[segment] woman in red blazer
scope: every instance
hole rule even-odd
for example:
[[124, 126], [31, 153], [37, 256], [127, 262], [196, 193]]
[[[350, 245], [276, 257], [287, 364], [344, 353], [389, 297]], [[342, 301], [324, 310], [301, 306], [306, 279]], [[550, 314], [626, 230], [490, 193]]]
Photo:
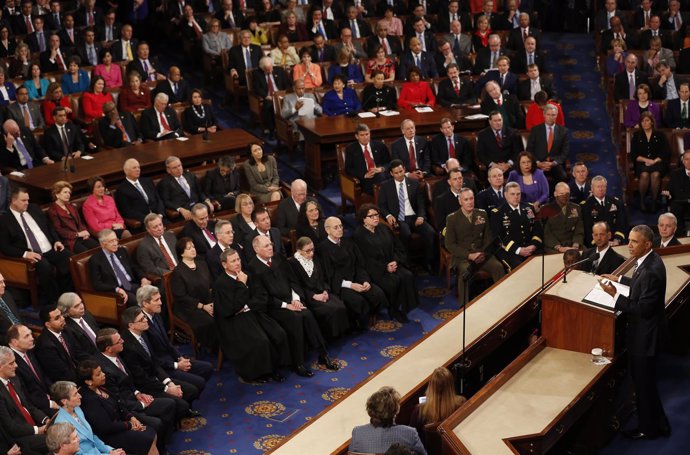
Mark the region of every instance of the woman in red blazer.
[[70, 96], [64, 96], [60, 82], [51, 82], [48, 87], [45, 98], [41, 103], [43, 116], [47, 127], [53, 126], [55, 122], [52, 114], [55, 107], [60, 106], [64, 107], [68, 116], [68, 120], [74, 121], [74, 114], [69, 97]]
[[416, 67], [412, 67], [408, 72], [408, 82], [403, 83], [398, 105], [400, 108], [411, 109], [419, 105], [425, 105], [434, 107], [436, 103], [435, 95], [431, 89], [429, 83], [421, 80], [421, 70]]
[[91, 237], [75, 206], [69, 202], [72, 194], [72, 185], [65, 181], [58, 181], [53, 185], [52, 192], [55, 202], [48, 207], [48, 214], [53, 226], [67, 248], [74, 253], [79, 253], [99, 246], [98, 242]]

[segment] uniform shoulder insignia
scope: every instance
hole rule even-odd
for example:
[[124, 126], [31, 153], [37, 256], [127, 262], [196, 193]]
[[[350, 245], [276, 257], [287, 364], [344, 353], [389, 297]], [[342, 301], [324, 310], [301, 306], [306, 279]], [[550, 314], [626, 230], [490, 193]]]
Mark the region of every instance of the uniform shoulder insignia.
[[493, 213], [497, 213], [499, 211], [498, 208], [493, 208], [492, 211]]
[[587, 202], [587, 200], [584, 200], [580, 202], [580, 205], [585, 205]]

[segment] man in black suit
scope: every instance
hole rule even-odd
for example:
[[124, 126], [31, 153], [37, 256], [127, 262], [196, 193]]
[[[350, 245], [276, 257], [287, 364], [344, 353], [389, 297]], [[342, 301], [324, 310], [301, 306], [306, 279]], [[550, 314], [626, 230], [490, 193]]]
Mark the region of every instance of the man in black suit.
[[120, 148], [128, 145], [142, 143], [142, 137], [135, 120], [131, 113], [126, 111], [119, 113], [114, 102], [109, 101], [103, 104], [104, 116], [99, 120], [98, 124], [99, 130], [103, 144], [107, 147]]
[[189, 172], [185, 172], [180, 159], [175, 156], [170, 156], [165, 160], [166, 168], [166, 174], [158, 184], [158, 192], [165, 209], [176, 211], [186, 220], [190, 220], [192, 216], [190, 209], [196, 204], [201, 202], [206, 204], [210, 212], [213, 213], [214, 207], [207, 195], [203, 192], [196, 176]]
[[439, 191], [433, 199], [433, 205], [435, 217], [435, 222], [436, 232], [442, 233], [446, 225], [446, 219], [448, 215], [460, 209], [459, 198], [462, 188], [466, 187], [462, 172], [457, 168], [449, 170], [446, 181], [438, 182], [434, 190]]
[[272, 222], [268, 210], [264, 207], [258, 207], [251, 213], [251, 219], [257, 227], [245, 239], [244, 249], [245, 257], [248, 261], [253, 258], [255, 254], [252, 244], [254, 238], [258, 236], [263, 236], [269, 238], [273, 243], [273, 257], [285, 257], [285, 252], [283, 248], [280, 231], [277, 227], [272, 227]]
[[66, 324], [64, 316], [55, 304], [42, 306], [39, 312], [39, 318], [43, 326], [43, 330], [36, 340], [35, 355], [47, 376], [52, 382], [64, 380], [76, 382], [77, 378], [77, 362], [87, 357], [77, 358], [78, 350], [72, 334], [64, 330]]
[[216, 245], [217, 240], [214, 234], [216, 220], [209, 220], [209, 215], [208, 208], [205, 204], [197, 203], [191, 207], [191, 219], [186, 222], [180, 234], [180, 238], [185, 237], [191, 238], [194, 244], [198, 257], [204, 257], [208, 251]]
[[495, 5], [493, 1], [489, 0], [490, 1], [485, 1], [482, 7], [482, 11], [474, 15], [474, 21], [475, 27], [480, 17], [484, 16], [489, 22], [489, 26], [491, 30], [495, 30], [499, 29], [500, 22], [500, 17], [495, 11]]
[[659, 214], [657, 228], [658, 226], [659, 235], [654, 237], [653, 246], [654, 248], [663, 247], [682, 245], [676, 236], [675, 236], [677, 228], [677, 219], [673, 213], [667, 212], [660, 215]]
[[617, 8], [617, 4], [616, 0], [606, 0], [604, 6], [601, 10], [597, 12], [594, 18], [594, 29], [598, 31], [604, 31], [610, 28], [610, 21], [612, 17], [622, 17], [622, 12]]
[[43, 52], [47, 49], [48, 45], [48, 37], [46, 32], [44, 29], [44, 23], [42, 17], [34, 17], [34, 32], [26, 36], [26, 41], [30, 50], [35, 53], [39, 52]]
[[486, 94], [484, 99], [481, 103], [481, 112], [487, 115], [494, 111], [498, 111], [503, 118], [504, 125], [508, 127], [517, 129], [524, 128], [525, 120], [523, 110], [516, 96], [508, 93], [503, 93], [500, 84], [492, 80], [485, 84]]
[[394, 58], [402, 54], [402, 47], [399, 39], [395, 36], [388, 36], [388, 26], [379, 22], [376, 26], [376, 34], [367, 39], [367, 46], [366, 46], [369, 58], [374, 58], [375, 54], [379, 47], [383, 47], [388, 57]]
[[572, 175], [573, 177], [569, 182], [571, 197], [571, 201], [579, 204], [586, 200], [591, 194], [591, 186], [588, 177], [588, 168], [584, 162], [579, 161], [574, 164], [572, 168]]
[[[59, 294], [72, 288], [69, 272], [69, 258], [72, 254], [67, 250], [59, 239], [51, 224], [38, 206], [29, 203], [29, 196], [27, 188], [17, 187], [12, 190], [11, 197], [10, 210], [4, 214], [0, 216], [0, 251], [7, 256], [26, 259], [35, 265], [42, 297], [51, 303], [56, 301]], [[53, 268], [56, 268], [56, 279], [53, 275]]]
[[240, 255], [242, 263], [245, 263], [243, 246], [235, 242], [233, 227], [229, 221], [220, 218], [215, 224], [214, 235], [218, 241], [214, 247], [208, 250], [205, 257], [213, 283], [223, 271], [223, 268], [220, 257], [223, 252], [230, 248], [235, 249]]
[[36, 455], [49, 453], [45, 442], [45, 432], [49, 418], [39, 409], [34, 406], [25, 394], [20, 382], [16, 377], [17, 364], [15, 360], [15, 356], [11, 349], [5, 346], [0, 346], [0, 405], [0, 423], [6, 435], [20, 446], [22, 454]]
[[13, 22], [12, 29], [15, 35], [27, 35], [34, 32], [33, 20], [36, 17], [33, 13], [33, 4], [31, 0], [21, 0], [20, 8], [21, 12], [12, 17]]
[[147, 341], [149, 341], [152, 354], [158, 364], [173, 380], [194, 385], [200, 394], [204, 389], [213, 372], [213, 366], [208, 362], [200, 360], [191, 360], [180, 353], [170, 341], [166, 332], [161, 314], [162, 308], [161, 294], [158, 288], [150, 285], [141, 287], [137, 292], [137, 302], [143, 313], [148, 319]]
[[0, 273], [0, 344], [6, 345], [7, 343], [6, 333], [11, 326], [17, 324], [21, 324], [21, 320], [19, 316], [19, 311], [14, 300], [14, 299], [10, 293], [6, 293], [6, 286], [4, 276]]
[[98, 324], [92, 314], [86, 311], [83, 301], [78, 294], [71, 292], [67, 292], [62, 294], [58, 300], [57, 307], [65, 317], [65, 331], [70, 333], [74, 341], [74, 346], [76, 350], [75, 357], [82, 359], [93, 356], [98, 353], [96, 345], [96, 334], [99, 329]]
[[224, 155], [219, 158], [216, 167], [207, 171], [204, 181], [204, 190], [207, 195], [212, 201], [214, 205], [220, 205], [220, 211], [234, 210], [235, 206], [235, 200], [240, 192], [240, 176], [233, 157], [229, 155]]
[[116, 233], [108, 228], [100, 231], [98, 237], [101, 248], [93, 254], [88, 263], [91, 285], [94, 290], [104, 292], [114, 292], [121, 296], [124, 302], [128, 306], [136, 305], [136, 291], [139, 286], [150, 284], [149, 280], [144, 276], [137, 264], [132, 262], [126, 248], [119, 246]]
[[158, 93], [164, 93], [168, 95], [169, 103], [186, 103], [190, 102], [191, 96], [191, 89], [188, 82], [182, 78], [180, 69], [176, 66], [171, 66], [168, 71], [167, 79], [158, 81], [152, 95], [153, 96]]
[[449, 33], [451, 30], [451, 25], [453, 21], [458, 21], [464, 30], [471, 30], [471, 18], [469, 13], [464, 11], [460, 11], [459, 0], [451, 0], [446, 3], [448, 4], [447, 11], [441, 11], [438, 13], [436, 27], [437, 25], [437, 32], [444, 33]]
[[423, 16], [421, 17], [413, 17], [412, 22], [412, 28], [408, 30], [405, 36], [405, 48], [410, 50], [410, 42], [412, 38], [416, 37], [420, 43], [422, 51], [426, 52], [430, 55], [434, 55], [438, 50], [438, 45], [434, 33], [426, 28], [427, 23]]
[[628, 356], [628, 370], [632, 379], [637, 407], [638, 425], [634, 430], [623, 431], [624, 436], [631, 439], [653, 439], [659, 436], [668, 437], [672, 431], [659, 396], [656, 381], [656, 366], [657, 358], [665, 341], [669, 337], [665, 311], [666, 269], [661, 257], [652, 250], [653, 232], [647, 225], [638, 225], [631, 229], [628, 247], [632, 257], [637, 258], [632, 278], [608, 274], [603, 277], [611, 281], [620, 282], [630, 287], [629, 297], [621, 295], [611, 283], [600, 281], [602, 288], [615, 299], [615, 309], [622, 312], [627, 318], [626, 344]]
[[251, 32], [244, 30], [240, 34], [240, 43], [232, 47], [229, 52], [229, 62], [230, 74], [233, 79], [238, 79], [241, 86], [246, 86], [246, 70], [254, 69], [258, 67], [260, 58], [264, 55], [260, 46], [251, 43]]
[[323, 17], [323, 13], [321, 9], [316, 8], [312, 8], [307, 21], [306, 25], [309, 37], [313, 39], [318, 34], [322, 35], [327, 40], [332, 39], [336, 39], [338, 35], [337, 30], [333, 21]]
[[228, 28], [244, 28], [245, 18], [243, 13], [239, 8], [233, 9], [233, 4], [232, 0], [222, 0], [220, 7], [214, 17], [221, 21], [221, 28], [225, 29]]
[[517, 95], [518, 84], [519, 80], [517, 75], [510, 70], [510, 58], [506, 56], [500, 56], [497, 61], [497, 71], [488, 71], [480, 78], [475, 87], [475, 93], [478, 98], [481, 94], [481, 91], [489, 81], [494, 81], [499, 85], [500, 91], [504, 96]]
[[391, 144], [391, 159], [396, 160], [400, 160], [403, 164], [406, 176], [413, 179], [423, 179], [431, 170], [431, 161], [430, 157], [429, 144], [424, 137], [416, 135], [416, 127], [414, 122], [409, 119], [405, 119], [401, 124], [401, 129], [403, 136], [399, 138]]
[[80, 129], [70, 121], [68, 119], [66, 110], [63, 106], [58, 106], [53, 109], [52, 116], [53, 114], [54, 124], [46, 129], [44, 135], [44, 142], [46, 151], [52, 160], [58, 162], [67, 158], [79, 158], [84, 152], [85, 147]]
[[112, 43], [120, 37], [120, 25], [116, 21], [116, 14], [115, 10], [109, 10], [104, 15], [104, 21], [97, 24], [95, 29], [96, 35], [96, 39], [100, 42]]
[[313, 37], [313, 44], [310, 49], [310, 54], [314, 63], [318, 63], [333, 62], [336, 57], [335, 48], [331, 45], [326, 43], [326, 41], [322, 35], [318, 34]]
[[82, 7], [79, 8], [75, 13], [75, 21], [78, 27], [94, 27], [98, 23], [102, 21], [102, 13], [100, 9], [96, 7], [96, 0], [85, 0]]
[[185, 136], [174, 109], [168, 105], [169, 99], [165, 93], [159, 93], [154, 98], [153, 105], [142, 112], [140, 122], [140, 127], [144, 141], [154, 141], [172, 139]]
[[145, 216], [151, 213], [163, 214], [165, 209], [156, 189], [151, 180], [146, 177], [140, 177], [141, 171], [139, 162], [133, 158], [126, 160], [123, 166], [123, 170], [125, 175], [125, 180], [119, 185], [114, 197], [118, 210], [123, 218], [136, 220], [143, 223]]
[[62, 28], [63, 16], [61, 12], [61, 1], [57, 0], [51, 0], [49, 3], [50, 13], [46, 14], [44, 18], [45, 20], [45, 26], [47, 30], [52, 31], [57, 31]]
[[136, 71], [141, 77], [141, 83], [165, 80], [166, 76], [160, 71], [160, 65], [155, 58], [150, 58], [150, 49], [148, 43], [143, 40], [136, 45], [136, 54], [132, 60], [127, 64], [126, 73], [128, 76], [132, 71]]
[[[611, 235], [610, 229], [607, 223], [603, 221], [595, 223], [592, 229], [591, 234], [594, 246], [588, 249], [583, 252], [582, 259], [591, 258], [591, 262], [586, 262], [579, 266], [580, 270], [591, 272], [598, 275], [613, 273], [619, 266], [625, 262], [625, 258], [610, 247]], [[592, 257], [598, 255], [596, 260]]]
[[407, 80], [409, 72], [412, 68], [418, 68], [420, 71], [420, 77], [425, 80], [438, 77], [438, 69], [432, 53], [424, 51], [418, 38], [412, 37], [408, 43], [407, 50], [400, 56], [400, 65], [397, 77], [401, 80]]
[[[687, 11], [680, 11], [681, 7], [681, 2], [678, 0], [670, 0], [668, 3], [668, 10], [661, 16], [662, 29], [679, 32], [679, 33], [684, 32], [686, 23], [690, 22], [690, 18]], [[685, 2], [685, 10], [688, 7], [687, 2]]]
[[403, 245], [408, 246], [412, 232], [417, 232], [422, 238], [424, 247], [423, 251], [424, 263], [430, 270], [434, 254], [435, 231], [427, 221], [426, 208], [426, 196], [417, 179], [413, 179], [405, 177], [405, 168], [402, 161], [398, 159], [391, 160], [389, 171], [392, 177], [382, 183], [378, 197], [378, 204], [381, 216], [385, 218], [387, 222], [395, 228], [398, 228]]
[[50, 35], [48, 49], [40, 53], [39, 61], [42, 74], [48, 72], [67, 71], [67, 60], [69, 57], [69, 52], [61, 48], [61, 38], [56, 34]]
[[430, 143], [431, 152], [430, 155], [432, 172], [436, 175], [443, 175], [447, 172], [446, 163], [449, 159], [457, 159], [460, 164], [463, 175], [467, 177], [471, 176], [472, 158], [468, 141], [464, 138], [454, 132], [454, 123], [449, 117], [443, 117], [440, 122], [440, 132], [433, 137]]
[[461, 78], [459, 68], [457, 64], [451, 62], [446, 68], [448, 78], [440, 81], [438, 88], [437, 103], [448, 108], [454, 105], [469, 104], [476, 100], [474, 93], [473, 84], [469, 78]]
[[557, 107], [547, 103], [544, 107], [544, 114], [545, 122], [532, 128], [528, 139], [527, 148], [533, 154], [536, 159], [536, 165], [540, 169], [548, 176], [550, 176], [558, 182], [565, 182], [567, 179], [565, 168], [565, 163], [569, 155], [569, 141], [567, 129], [555, 123], [558, 112]]
[[678, 98], [669, 100], [666, 105], [666, 108], [664, 112], [664, 123], [667, 128], [684, 129], [690, 128], [690, 83], [684, 82], [678, 86]]
[[175, 403], [175, 422], [184, 417], [197, 417], [199, 413], [191, 409], [191, 404], [199, 395], [199, 391], [194, 385], [180, 381], [173, 381], [159, 364], [153, 352], [148, 334], [149, 326], [149, 320], [140, 307], [134, 306], [126, 309], [120, 317], [124, 328], [120, 334], [124, 343], [122, 356], [132, 381], [137, 390], [157, 398], [171, 398]]
[[649, 23], [652, 15], [659, 14], [656, 12], [657, 8], [651, 9], [654, 7], [653, 0], [640, 0], [640, 7], [636, 9], [633, 15], [633, 20], [630, 26], [633, 29], [637, 29], [641, 30], [649, 28]]
[[617, 246], [621, 244], [625, 241], [628, 228], [625, 206], [619, 198], [607, 195], [607, 181], [605, 177], [598, 175], [593, 178], [591, 182], [591, 196], [581, 203], [584, 222], [585, 241], [584, 245], [588, 246], [592, 244], [592, 228], [594, 224], [600, 221], [605, 221], [612, 231], [612, 245]]
[[261, 113], [264, 130], [264, 134], [269, 134], [271, 137], [275, 128], [275, 118], [273, 106], [273, 93], [290, 88], [291, 84], [283, 68], [279, 67], [274, 67], [272, 58], [268, 56], [263, 56], [259, 62], [259, 68], [255, 69], [252, 76], [253, 80], [252, 88], [253, 94], [263, 101], [261, 108]]
[[501, 40], [500, 36], [496, 34], [489, 35], [488, 42], [489, 46], [481, 49], [476, 52], [475, 65], [473, 70], [473, 74], [482, 74], [489, 69], [497, 69], [496, 63], [499, 57], [503, 55], [510, 57], [512, 57], [512, 52], [504, 47], [501, 46]]
[[[434, 58], [437, 64], [437, 68], [439, 75], [446, 74], [448, 67], [452, 64], [457, 65], [459, 71], [469, 75], [472, 69], [472, 63], [466, 54], [458, 48], [450, 46], [452, 41], [447, 40], [440, 43], [438, 52]], [[474, 94], [474, 90], [472, 90], [471, 94]], [[437, 103], [442, 100], [437, 99]]]
[[253, 280], [252, 289], [257, 297], [257, 301], [262, 303], [263, 311], [278, 322], [288, 335], [293, 369], [301, 377], [313, 377], [313, 372], [304, 366], [306, 348], [319, 349], [319, 363], [332, 370], [337, 370], [339, 366], [330, 359], [326, 350], [325, 341], [319, 327], [311, 311], [302, 302], [305, 298], [300, 296], [291, 288], [288, 278], [290, 271], [288, 263], [279, 255], [274, 255], [273, 241], [264, 235], [257, 235], [253, 240], [251, 246], [256, 254], [254, 258], [249, 261], [249, 274]]
[[476, 197], [476, 207], [486, 211], [489, 218], [494, 213], [493, 209], [500, 207], [505, 201], [503, 193], [504, 189], [504, 183], [505, 179], [503, 171], [497, 166], [494, 166], [488, 169], [487, 176], [489, 186], [478, 193]]
[[515, 130], [504, 125], [503, 117], [499, 111], [493, 111], [489, 113], [489, 126], [478, 132], [475, 152], [480, 161], [485, 165], [487, 169], [495, 166], [502, 170], [505, 175], [514, 167], [514, 161], [519, 153], [524, 150], [522, 139], [519, 133]]
[[25, 393], [30, 402], [48, 416], [52, 416], [57, 410], [58, 406], [50, 397], [50, 387], [52, 383], [44, 373], [34, 351], [35, 341], [31, 329], [22, 324], [15, 324], [8, 329], [7, 334], [7, 339], [6, 344], [14, 351], [17, 368], [16, 374], [24, 388]]
[[[648, 76], [638, 69], [637, 70], [638, 59], [635, 54], [629, 53], [625, 59], [625, 64], [626, 70], [617, 74], [614, 79], [614, 100], [617, 102], [623, 99], [635, 99], [636, 95], [636, 89], [641, 83], [649, 84]], [[630, 83], [632, 78], [633, 84]]]
[[[131, 25], [125, 23], [120, 30], [119, 39], [112, 43], [111, 48], [112, 55], [115, 62], [126, 61], [133, 61], [136, 54], [135, 53], [138, 43], [137, 39], [132, 38], [133, 30]], [[145, 79], [145, 75], [141, 75], [142, 79]]]
[[650, 50], [650, 42], [652, 37], [657, 36], [661, 38], [662, 42], [662, 47], [672, 49], [673, 47], [671, 36], [671, 31], [661, 29], [661, 18], [657, 15], [653, 15], [650, 20], [650, 24], [649, 29], [642, 31], [639, 38], [639, 48], [643, 50]]
[[520, 81], [518, 85], [518, 97], [520, 101], [537, 100], [537, 95], [539, 92], [543, 92], [545, 97], [544, 102], [546, 102], [553, 97], [553, 90], [551, 81], [540, 76], [539, 67], [535, 64], [530, 64], [527, 72], [528, 78]]
[[38, 143], [32, 133], [26, 127], [20, 127], [16, 120], [8, 119], [3, 124], [5, 146], [0, 152], [0, 165], [19, 170], [28, 169], [45, 164], [52, 164], [55, 162], [48, 157], [43, 149]]
[[671, 172], [668, 192], [670, 200], [669, 209], [676, 217], [678, 221], [678, 230], [685, 236], [686, 230], [685, 216], [690, 212], [690, 151], [685, 151], [682, 156], [682, 162], [683, 166], [678, 168]]
[[390, 159], [388, 150], [382, 142], [378, 141], [371, 141], [371, 135], [369, 127], [365, 124], [361, 123], [357, 125], [355, 134], [356, 142], [351, 143], [347, 146], [345, 151], [346, 155], [345, 170], [346, 174], [359, 179], [362, 185], [362, 191], [373, 196], [373, 187], [375, 183], [379, 183], [387, 178], [386, 173], [386, 169]]
[[506, 47], [516, 52], [523, 52], [526, 47], [528, 37], [534, 38], [536, 43], [541, 40], [541, 32], [530, 24], [530, 15], [524, 11], [519, 14], [519, 28], [513, 28], [509, 33]]
[[513, 59], [511, 60], [514, 72], [519, 74], [528, 72], [528, 67], [532, 64], [538, 65], [538, 69], [546, 73], [548, 72], [546, 55], [543, 52], [537, 49], [537, 40], [533, 37], [528, 37], [524, 42], [524, 49], [517, 51]]
[[203, 36], [207, 29], [206, 20], [201, 16], [194, 13], [194, 9], [190, 3], [184, 6], [183, 14], [179, 21], [178, 28], [183, 41], [184, 49], [192, 60], [198, 62], [203, 50], [202, 45]]
[[141, 241], [135, 253], [135, 259], [147, 277], [151, 277], [154, 281], [169, 271], [173, 271], [179, 262], [175, 247], [177, 240], [172, 231], [165, 231], [162, 220], [162, 216], [154, 213], [149, 213], [144, 219], [144, 224], [147, 233]]
[[662, 61], [657, 64], [655, 68], [659, 76], [652, 85], [653, 98], [657, 99], [670, 101], [679, 97], [678, 91], [682, 82], [687, 82], [684, 78], [677, 77], [672, 71], [670, 67], [666, 61]]
[[295, 179], [291, 184], [291, 192], [290, 197], [283, 199], [278, 205], [275, 225], [280, 231], [281, 235], [286, 236], [290, 236], [290, 230], [297, 228], [299, 210], [301, 206], [307, 199], [307, 183], [301, 179]]
[[83, 31], [83, 41], [76, 46], [77, 55], [81, 58], [82, 65], [87, 66], [95, 66], [100, 63], [100, 58], [99, 58], [102, 48], [101, 44], [95, 41], [96, 37], [94, 29], [91, 26]]
[[81, 35], [80, 30], [75, 28], [75, 23], [73, 14], [65, 14], [64, 19], [63, 27], [57, 34], [61, 43], [65, 50], [68, 57], [75, 53], [76, 45], [81, 41]]
[[356, 39], [361, 38], [367, 38], [372, 35], [371, 25], [362, 19], [358, 18], [359, 11], [355, 5], [348, 5], [346, 13], [348, 17], [340, 22], [340, 29], [349, 28], [352, 30], [352, 38]]

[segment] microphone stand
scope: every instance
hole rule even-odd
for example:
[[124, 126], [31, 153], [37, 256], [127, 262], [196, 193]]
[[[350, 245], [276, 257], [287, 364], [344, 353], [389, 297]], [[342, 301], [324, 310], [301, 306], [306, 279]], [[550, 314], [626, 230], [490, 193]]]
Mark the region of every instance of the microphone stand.
[[208, 120], [206, 120], [205, 125], [205, 129], [202, 135], [202, 138], [203, 142], [207, 143], [211, 142], [209, 135], [208, 128], [209, 128], [209, 124]]
[[377, 110], [376, 115], [377, 118], [380, 117], [380, 99], [377, 94], [376, 99], [376, 106]]
[[598, 252], [595, 253], [595, 254], [589, 257], [582, 260], [576, 262], [564, 268], [563, 275], [563, 283], [567, 283], [567, 275], [568, 271], [574, 268], [579, 265], [590, 261], [594, 261], [598, 260], [600, 256]]

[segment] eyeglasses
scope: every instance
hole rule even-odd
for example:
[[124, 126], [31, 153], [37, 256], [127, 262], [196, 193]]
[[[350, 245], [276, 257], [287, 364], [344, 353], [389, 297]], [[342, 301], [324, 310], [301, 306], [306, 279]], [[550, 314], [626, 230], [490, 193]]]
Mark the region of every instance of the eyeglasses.
[[312, 247], [313, 248], [309, 248], [302, 250], [304, 253], [310, 253], [314, 252], [314, 248]]
[[133, 322], [136, 323], [140, 323], [144, 322], [148, 323], [148, 318], [145, 316], [141, 316], [143, 317], [134, 320]]
[[339, 224], [331, 226], [331, 228], [336, 229], [343, 229], [343, 225], [342, 224]]

